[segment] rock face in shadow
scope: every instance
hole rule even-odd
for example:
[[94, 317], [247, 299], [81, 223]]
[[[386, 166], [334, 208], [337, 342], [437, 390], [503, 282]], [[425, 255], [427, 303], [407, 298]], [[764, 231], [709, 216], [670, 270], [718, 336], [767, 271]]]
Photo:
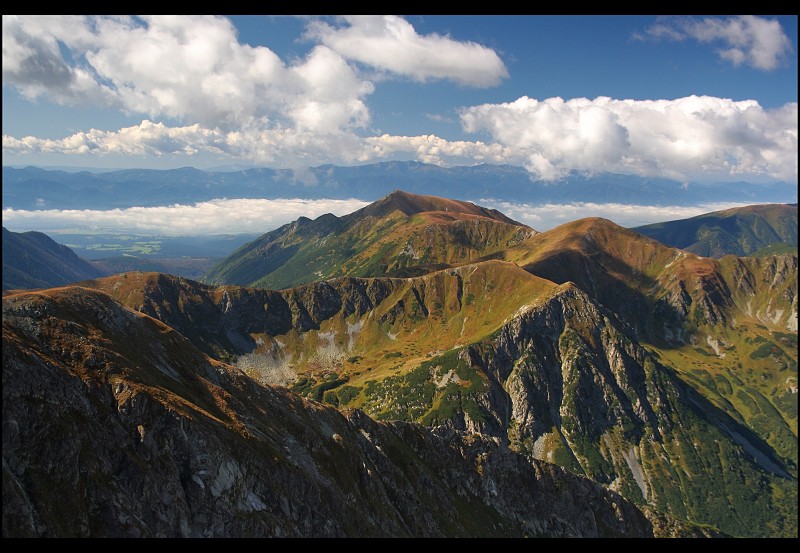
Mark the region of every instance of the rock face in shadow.
[[[637, 507], [592, 481], [511, 452], [496, 439], [440, 428], [434, 431], [411, 423], [377, 423], [359, 411], [341, 412], [301, 398], [285, 390], [260, 386], [233, 368], [205, 356], [182, 335], [158, 321], [125, 308], [104, 293], [83, 288], [64, 288], [3, 298], [3, 537], [23, 536], [652, 536], [653, 526]], [[660, 521], [660, 533], [677, 532], [680, 526]]]

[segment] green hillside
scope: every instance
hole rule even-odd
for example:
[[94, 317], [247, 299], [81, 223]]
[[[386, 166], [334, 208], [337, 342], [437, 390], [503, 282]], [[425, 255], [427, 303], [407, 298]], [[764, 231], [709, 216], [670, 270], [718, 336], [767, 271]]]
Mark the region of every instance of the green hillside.
[[731, 209], [705, 214], [691, 218], [648, 225], [635, 228], [637, 232], [654, 238], [665, 244], [707, 257], [720, 257], [731, 254], [740, 256], [759, 255], [797, 251], [798, 235], [798, 211], [797, 204], [764, 204]]
[[247, 244], [214, 266], [202, 280], [212, 284], [231, 284], [276, 289], [286, 288], [318, 280], [341, 276], [410, 276], [424, 273], [453, 264], [465, 263], [502, 250], [533, 235], [535, 231], [508, 218], [497, 211], [479, 207], [469, 203], [396, 191], [383, 199], [342, 218], [328, 214], [313, 220], [301, 218]]

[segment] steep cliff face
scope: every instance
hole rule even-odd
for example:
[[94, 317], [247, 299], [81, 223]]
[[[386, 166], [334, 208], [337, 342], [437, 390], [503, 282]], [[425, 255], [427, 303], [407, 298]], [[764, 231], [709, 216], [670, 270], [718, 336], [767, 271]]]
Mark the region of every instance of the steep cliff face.
[[[610, 490], [545, 463], [527, 460], [488, 437], [458, 433], [442, 428], [434, 432], [410, 423], [377, 423], [358, 411], [343, 413], [303, 399], [283, 389], [259, 386], [232, 367], [207, 358], [179, 333], [151, 318], [122, 307], [106, 294], [81, 288], [64, 288], [3, 298], [3, 536], [444, 536], [449, 535], [652, 536], [653, 526], [638, 509]], [[658, 519], [659, 533], [681, 532], [681, 526]]]
[[[466, 411], [453, 417], [454, 426], [494, 433], [505, 431], [513, 447], [533, 457], [551, 461], [617, 489], [628, 498], [693, 521], [712, 521], [727, 531], [736, 533], [792, 535], [796, 530], [791, 519], [784, 520], [775, 513], [790, 513], [792, 501], [784, 502], [783, 497], [796, 497], [795, 481], [786, 465], [793, 467], [791, 452], [777, 451], [746, 426], [693, 390], [670, 368], [636, 342], [634, 334], [610, 312], [597, 304], [573, 284], [559, 287], [511, 320], [497, 335], [466, 348], [459, 356], [472, 370], [486, 374], [488, 385], [476, 399], [481, 407], [476, 414]], [[773, 496], [773, 486], [783, 491]]]

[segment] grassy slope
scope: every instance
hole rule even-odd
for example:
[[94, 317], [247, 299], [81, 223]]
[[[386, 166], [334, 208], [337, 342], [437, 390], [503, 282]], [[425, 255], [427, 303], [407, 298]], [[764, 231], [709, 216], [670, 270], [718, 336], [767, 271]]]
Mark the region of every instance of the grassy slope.
[[530, 228], [509, 219], [498, 212], [477, 207], [469, 203], [397, 192], [352, 214], [341, 218], [325, 215], [313, 221], [302, 218], [242, 247], [210, 270], [204, 280], [210, 283], [227, 283], [275, 289], [286, 288], [321, 279], [347, 275], [366, 277], [393, 275], [406, 276], [428, 272], [433, 268], [468, 262], [499, 251], [519, 242], [534, 232]]
[[765, 248], [775, 244], [781, 244], [796, 251], [798, 234], [797, 217], [798, 210], [796, 205], [778, 204], [768, 204], [743, 207], [705, 214], [692, 218], [653, 224], [633, 229], [667, 244], [704, 256], [719, 257], [730, 254], [743, 256], [755, 254]]
[[[733, 416], [759, 428], [759, 434], [796, 465], [797, 461], [796, 402], [791, 402], [792, 387], [796, 388], [797, 368], [796, 332], [797, 310], [797, 255], [741, 258], [730, 256], [717, 260], [679, 251], [601, 219], [582, 219], [537, 235], [503, 253], [505, 259], [516, 262], [535, 274], [557, 282], [572, 280], [637, 328], [641, 341], [658, 353], [717, 405], [722, 406]], [[747, 393], [736, 383], [746, 381], [755, 394], [763, 394], [776, 409], [765, 414], [727, 396]], [[689, 309], [680, 319], [682, 330], [661, 326], [666, 315], [680, 315], [673, 307], [666, 311], [670, 301], [683, 295]], [[729, 384], [720, 384], [727, 395], [722, 397], [711, 384], [703, 384], [710, 378], [725, 379]], [[753, 424], [751, 412], [771, 419], [769, 425], [762, 417]], [[766, 353], [773, 344], [777, 350]]]

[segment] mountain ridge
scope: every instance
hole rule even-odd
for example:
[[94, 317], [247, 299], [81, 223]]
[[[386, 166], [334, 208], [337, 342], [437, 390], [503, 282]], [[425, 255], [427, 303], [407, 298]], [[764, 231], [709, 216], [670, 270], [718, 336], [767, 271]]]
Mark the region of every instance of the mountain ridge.
[[16, 233], [2, 227], [2, 243], [3, 275], [2, 290], [20, 288], [45, 288], [62, 285], [77, 281], [101, 276], [105, 273], [79, 257], [68, 247], [57, 243], [45, 234], [37, 232]]
[[[528, 461], [484, 437], [442, 430], [437, 433], [406, 423], [376, 423], [357, 411], [343, 414], [276, 388], [259, 387], [232, 368], [203, 356], [180, 335], [156, 320], [126, 309], [102, 292], [73, 287], [35, 293], [21, 293], [3, 298], [4, 467], [3, 536], [407, 536], [486, 535], [587, 536], [715, 535], [659, 515], [655, 527], [637, 508], [614, 493], [544, 462]], [[70, 339], [76, 327], [87, 333], [82, 346]], [[32, 484], [44, 478], [53, 484], [45, 488]], [[39, 388], [48, 388], [47, 410]], [[55, 446], [60, 452], [57, 463], [49, 454]], [[131, 336], [142, 347], [131, 349]]]
[[[687, 219], [652, 224], [634, 228], [637, 232], [647, 235], [669, 245], [700, 255], [719, 258], [728, 255], [759, 255], [763, 250], [772, 253], [780, 253], [784, 251], [797, 251], [797, 204], [763, 204], [729, 209], [701, 215]], [[779, 246], [783, 246], [781, 250], [775, 250]]]

